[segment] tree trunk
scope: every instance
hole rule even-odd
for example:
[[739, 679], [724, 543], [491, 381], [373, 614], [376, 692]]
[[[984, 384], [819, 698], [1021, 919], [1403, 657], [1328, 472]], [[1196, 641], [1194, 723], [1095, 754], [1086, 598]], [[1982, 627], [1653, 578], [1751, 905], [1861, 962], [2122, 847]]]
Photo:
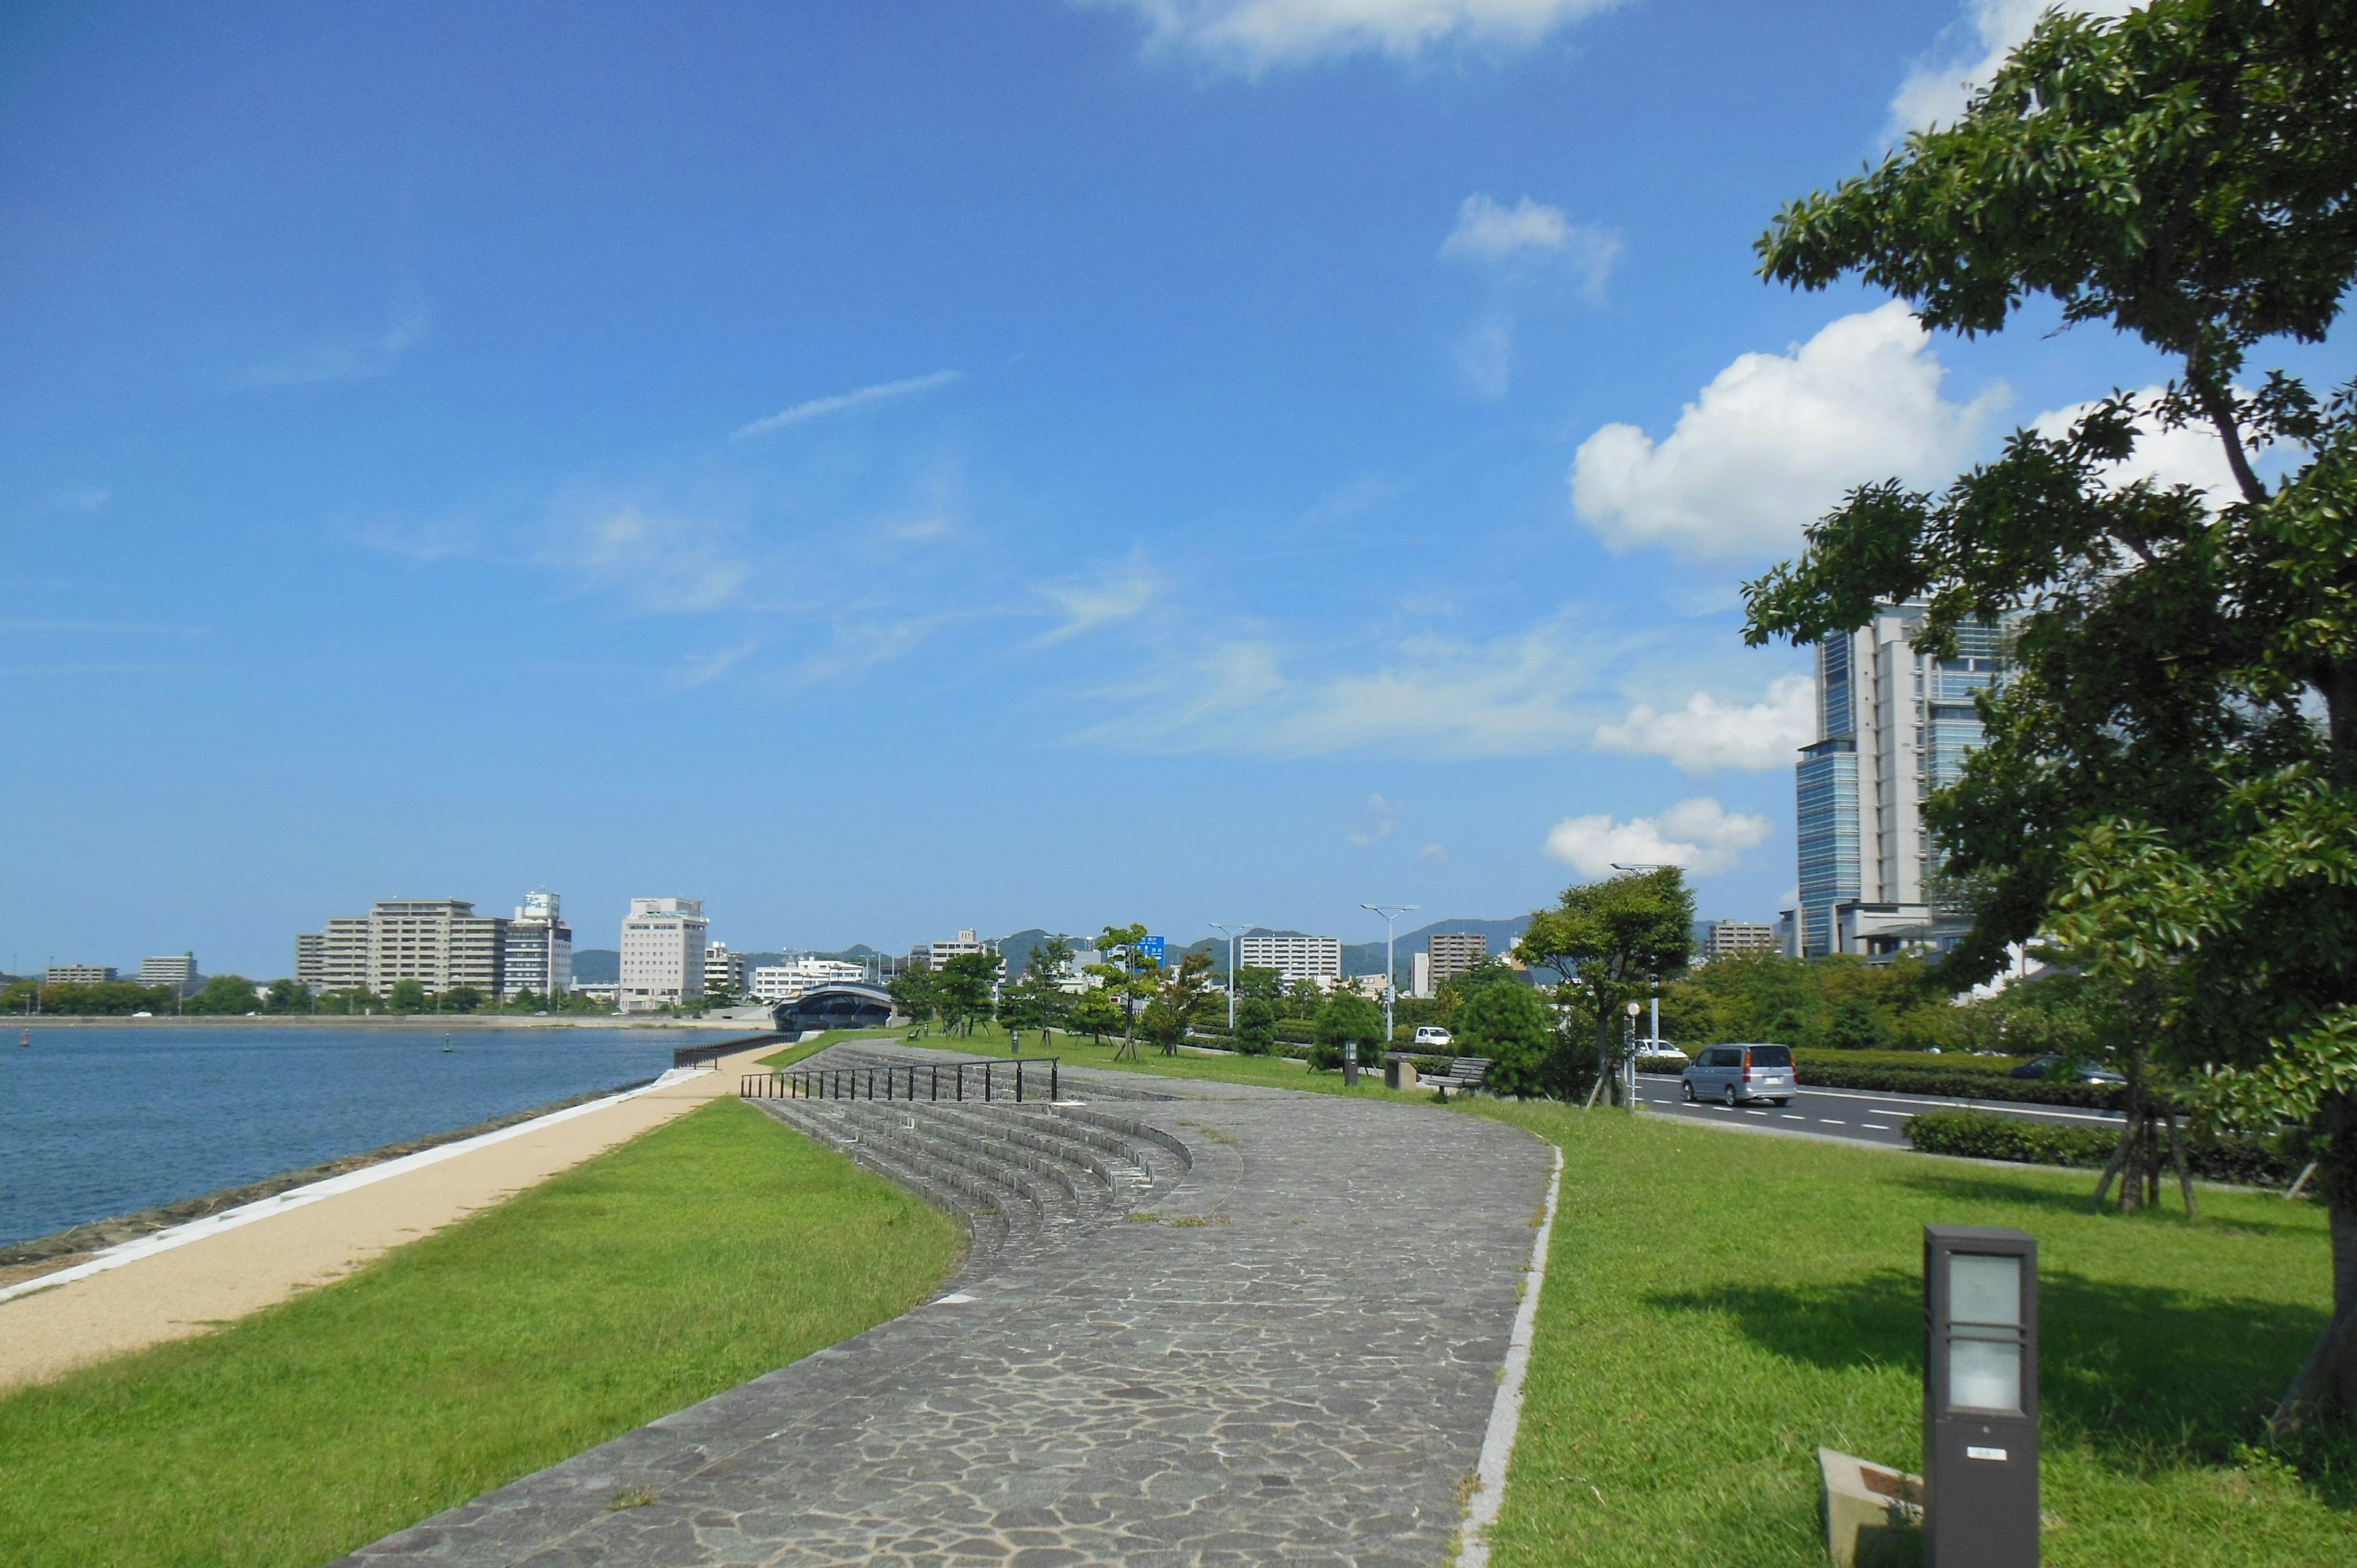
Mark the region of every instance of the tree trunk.
[[2172, 1159], [2179, 1180], [2188, 1219], [2198, 1218], [2197, 1201], [2185, 1151], [2183, 1133], [2178, 1122], [2175, 1110], [2172, 1106], [2165, 1112]]
[[2328, 1099], [2319, 1118], [2325, 1136], [2318, 1176], [2329, 1207], [2334, 1315], [2279, 1402], [2269, 1424], [2277, 1431], [2296, 1428], [2319, 1418], [2357, 1424], [2357, 1098], [2343, 1093]]

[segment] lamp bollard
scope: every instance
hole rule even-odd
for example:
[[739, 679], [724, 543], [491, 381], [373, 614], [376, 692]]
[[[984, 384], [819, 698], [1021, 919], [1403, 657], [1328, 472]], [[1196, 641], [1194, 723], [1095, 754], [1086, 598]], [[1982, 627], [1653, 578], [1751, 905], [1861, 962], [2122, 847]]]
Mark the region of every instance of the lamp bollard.
[[1927, 1225], [1924, 1230], [1924, 1538], [1926, 1568], [2033, 1568], [2040, 1562], [2037, 1252], [2035, 1238], [2015, 1230]]
[[1354, 1088], [1359, 1077], [1357, 1041], [1346, 1039], [1342, 1045], [1343, 1060], [1342, 1065], [1343, 1082], [1346, 1088]]

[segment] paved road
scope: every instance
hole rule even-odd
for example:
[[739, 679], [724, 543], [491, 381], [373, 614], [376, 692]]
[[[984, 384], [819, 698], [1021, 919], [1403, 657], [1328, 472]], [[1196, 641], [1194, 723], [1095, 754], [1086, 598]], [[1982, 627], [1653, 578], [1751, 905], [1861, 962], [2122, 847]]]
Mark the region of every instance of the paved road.
[[2087, 1109], [2024, 1105], [2001, 1101], [1968, 1101], [1919, 1095], [1824, 1089], [1797, 1090], [1785, 1107], [1757, 1102], [1731, 1110], [1719, 1103], [1686, 1104], [1678, 1079], [1643, 1075], [1639, 1079], [1640, 1101], [1659, 1112], [1691, 1120], [1725, 1121], [1903, 1148], [1909, 1146], [1903, 1132], [1905, 1118], [1926, 1111], [1967, 1108], [2057, 1125], [2117, 1127], [2123, 1119], [2119, 1113]]
[[[1170, 1079], [1154, 1083], [1174, 1099], [1107, 1107], [1187, 1144], [1193, 1164], [1157, 1161], [1150, 1187], [1121, 1199], [1128, 1212], [1086, 1212], [982, 1259], [955, 1289], [900, 1318], [362, 1550], [352, 1563], [610, 1568], [703, 1564], [927, 1568], [1423, 1568], [1440, 1560], [1460, 1517], [1459, 1482], [1476, 1466], [1554, 1159], [1545, 1144], [1500, 1123], [1408, 1105]], [[974, 1107], [886, 1106], [907, 1145], [974, 1121]], [[1065, 1099], [1140, 1091], [1135, 1075], [1066, 1071]], [[994, 1106], [985, 1116], [1045, 1114]]]

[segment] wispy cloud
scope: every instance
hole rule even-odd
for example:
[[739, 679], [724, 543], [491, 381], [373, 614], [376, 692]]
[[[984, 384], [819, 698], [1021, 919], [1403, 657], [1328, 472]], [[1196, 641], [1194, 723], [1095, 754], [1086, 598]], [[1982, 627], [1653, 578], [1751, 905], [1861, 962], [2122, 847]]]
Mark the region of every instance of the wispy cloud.
[[60, 635], [87, 636], [153, 636], [193, 639], [206, 635], [210, 628], [201, 627], [99, 620], [19, 618], [0, 618], [0, 634], [32, 636]]
[[745, 438], [889, 400], [938, 389], [964, 379], [963, 371], [943, 370], [925, 375], [866, 386], [849, 392], [808, 400], [739, 427], [734, 434], [736, 438]]
[[1401, 815], [1401, 805], [1377, 793], [1371, 796], [1365, 807], [1355, 818], [1343, 834], [1348, 842], [1358, 847], [1369, 847], [1391, 835], [1397, 828]]
[[244, 385], [254, 387], [295, 385], [339, 381], [376, 379], [393, 374], [405, 353], [425, 335], [430, 314], [421, 306], [404, 314], [383, 331], [361, 338], [321, 341], [251, 367], [241, 379]]
[[1591, 305], [1603, 301], [1607, 281], [1623, 248], [1619, 235], [1609, 230], [1575, 225], [1563, 209], [1540, 203], [1526, 196], [1509, 207], [1485, 193], [1474, 193], [1461, 203], [1455, 226], [1440, 245], [1439, 257], [1473, 267], [1487, 296], [1486, 306], [1456, 343], [1455, 357], [1459, 375], [1475, 396], [1501, 399], [1510, 388], [1517, 333], [1524, 314], [1558, 307], [1573, 289]]
[[1039, 646], [1052, 645], [1140, 615], [1153, 603], [1160, 588], [1157, 577], [1140, 564], [1135, 564], [1118, 572], [1095, 577], [1068, 579], [1041, 585], [1039, 592], [1063, 614], [1061, 622], [1038, 639]]
[[1621, 722], [1598, 725], [1594, 737], [1598, 749], [1665, 757], [1683, 772], [1703, 773], [1725, 769], [1769, 769], [1792, 766], [1796, 749], [1814, 737], [1814, 684], [1809, 677], [1796, 674], [1776, 678], [1762, 701], [1749, 704], [1724, 703], [1707, 692], [1695, 692], [1683, 707], [1663, 712], [1649, 703], [1635, 704]]
[[1151, 48], [1192, 51], [1221, 66], [1255, 75], [1272, 67], [1302, 64], [1364, 50], [1406, 60], [1453, 44], [1496, 48], [1526, 48], [1574, 19], [1610, 8], [1619, 0], [1080, 0], [1084, 3], [1137, 13], [1150, 27]]
[[696, 614], [738, 606], [756, 568], [739, 548], [738, 532], [732, 524], [707, 518], [648, 510], [626, 503], [574, 510], [556, 523], [541, 553], [542, 563], [575, 576], [587, 586], [619, 591], [640, 611], [660, 614]]
[[664, 683], [672, 692], [683, 693], [707, 684], [734, 669], [758, 650], [763, 639], [756, 634], [735, 645], [716, 651], [691, 656], [673, 671]]
[[41, 509], [53, 513], [92, 514], [105, 508], [112, 499], [113, 493], [110, 487], [93, 484], [70, 484], [50, 494]]

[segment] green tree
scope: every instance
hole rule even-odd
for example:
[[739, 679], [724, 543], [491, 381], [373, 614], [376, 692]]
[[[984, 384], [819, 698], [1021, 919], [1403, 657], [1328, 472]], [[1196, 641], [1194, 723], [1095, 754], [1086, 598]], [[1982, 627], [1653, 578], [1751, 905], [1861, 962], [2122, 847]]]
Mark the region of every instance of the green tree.
[[901, 970], [888, 987], [897, 1011], [909, 1020], [911, 1036], [921, 1036], [928, 1023], [941, 1013], [941, 993], [940, 976], [930, 968], [911, 967]]
[[186, 1000], [182, 1010], [190, 1015], [242, 1015], [259, 1010], [260, 1004], [254, 983], [236, 974], [217, 974], [208, 978], [204, 985]]
[[988, 1021], [993, 1015], [995, 992], [1001, 961], [995, 952], [960, 953], [947, 960], [939, 972], [938, 998], [945, 1029], [971, 1036], [976, 1024]]
[[1107, 925], [1095, 943], [1103, 958], [1099, 963], [1086, 966], [1088, 974], [1096, 977], [1122, 1013], [1124, 1041], [1115, 1057], [1135, 1057], [1135, 1035], [1138, 1010], [1159, 988], [1161, 964], [1141, 949], [1148, 934], [1146, 925], [1135, 923], [1118, 927]]
[[[2250, 360], [2264, 345], [2324, 340], [2357, 273], [2357, 15], [2338, 0], [2158, 0], [2115, 21], [2050, 13], [1953, 125], [1917, 136], [1876, 169], [1786, 208], [1760, 245], [1767, 277], [1814, 289], [1855, 274], [1901, 296], [1933, 328], [1995, 334], [2036, 295], [2056, 302], [2066, 323], [2106, 322], [2172, 360], [2179, 374], [2156, 400], [2115, 394], [2057, 435], [2018, 431], [2001, 456], [1932, 495], [1889, 482], [1862, 488], [1811, 531], [1805, 554], [1749, 585], [1748, 638], [1816, 640], [1864, 624], [1877, 602], [1926, 601], [1920, 646], [1947, 657], [1965, 623], [2019, 609], [2012, 680], [1981, 704], [1988, 743], [1928, 811], [1952, 874], [1983, 882], [1973, 936], [1953, 956], [1953, 979], [1986, 974], [2056, 911], [2108, 931], [2144, 931], [2149, 981], [2166, 992], [2156, 1044], [2216, 1116], [2309, 1127], [2331, 1216], [2334, 1316], [2277, 1412], [2286, 1424], [2323, 1411], [2357, 1420], [2357, 883], [2339, 856], [2357, 804], [2357, 397], [2319, 395], [2277, 367], [2254, 387]], [[2116, 463], [2161, 429], [2211, 434], [2236, 482], [2224, 506], [2188, 486], [2116, 482]], [[2274, 485], [2258, 478], [2254, 455], [2266, 446], [2300, 456]]]
[[397, 980], [386, 996], [386, 1007], [389, 1012], [399, 1014], [415, 1014], [425, 1010], [429, 1000], [422, 983], [415, 978]]
[[1547, 1068], [1555, 1032], [1546, 1006], [1533, 987], [1515, 983], [1478, 986], [1459, 1009], [1455, 1032], [1458, 1055], [1488, 1058], [1492, 1064], [1485, 1085], [1494, 1092], [1527, 1098], [1548, 1092]]
[[478, 1010], [484, 1003], [484, 993], [475, 986], [463, 984], [452, 987], [439, 993], [436, 999], [436, 1011], [466, 1014]]
[[1616, 1067], [1625, 1058], [1620, 1043], [1624, 1004], [1650, 998], [1652, 983], [1671, 978], [1684, 968], [1691, 955], [1694, 901], [1679, 867], [1670, 866], [1571, 886], [1565, 891], [1556, 908], [1534, 913], [1515, 950], [1527, 965], [1573, 976], [1592, 1011], [1598, 1074], [1610, 1085], [1615, 1103], [1620, 1102], [1624, 1089]]
[[264, 997], [264, 1011], [276, 1015], [307, 1014], [312, 1011], [313, 997], [307, 987], [292, 978], [282, 978], [272, 982]]
[[726, 1009], [737, 1005], [741, 996], [733, 983], [724, 977], [707, 982], [703, 1000], [706, 1008]]
[[1069, 1015], [1069, 1026], [1073, 1032], [1088, 1034], [1093, 1042], [1102, 1046], [1107, 1036], [1120, 1032], [1125, 1026], [1125, 1016], [1115, 996], [1104, 988], [1091, 987], [1075, 999]]
[[1067, 937], [1056, 934], [1036, 944], [1027, 956], [1022, 974], [1002, 1000], [1002, 1015], [1012, 1028], [1028, 1028], [1039, 1033], [1045, 1045], [1052, 1030], [1062, 1026], [1073, 999], [1062, 989], [1071, 976], [1072, 945]]
[[1246, 999], [1258, 999], [1274, 1004], [1281, 1001], [1286, 993], [1286, 984], [1280, 971], [1244, 964], [1235, 971], [1233, 984], [1240, 1004]]
[[1374, 1002], [1354, 990], [1338, 989], [1330, 994], [1318, 1013], [1310, 1064], [1314, 1070], [1332, 1070], [1342, 1066], [1344, 1042], [1358, 1042], [1361, 1066], [1375, 1066], [1379, 1059], [1374, 1051], [1383, 1034], [1382, 1012]]
[[1164, 1056], [1175, 1056], [1188, 1031], [1200, 1020], [1211, 1001], [1208, 981], [1212, 961], [1208, 951], [1188, 951], [1176, 968], [1168, 972], [1140, 1014], [1140, 1029]]
[[4, 990], [0, 990], [0, 1008], [11, 1014], [28, 1015], [38, 1011], [40, 987], [38, 982], [20, 978], [10, 983]]
[[1274, 1053], [1276, 1038], [1277, 1004], [1266, 994], [1244, 994], [1238, 1002], [1233, 1047], [1242, 1056], [1265, 1056]]

